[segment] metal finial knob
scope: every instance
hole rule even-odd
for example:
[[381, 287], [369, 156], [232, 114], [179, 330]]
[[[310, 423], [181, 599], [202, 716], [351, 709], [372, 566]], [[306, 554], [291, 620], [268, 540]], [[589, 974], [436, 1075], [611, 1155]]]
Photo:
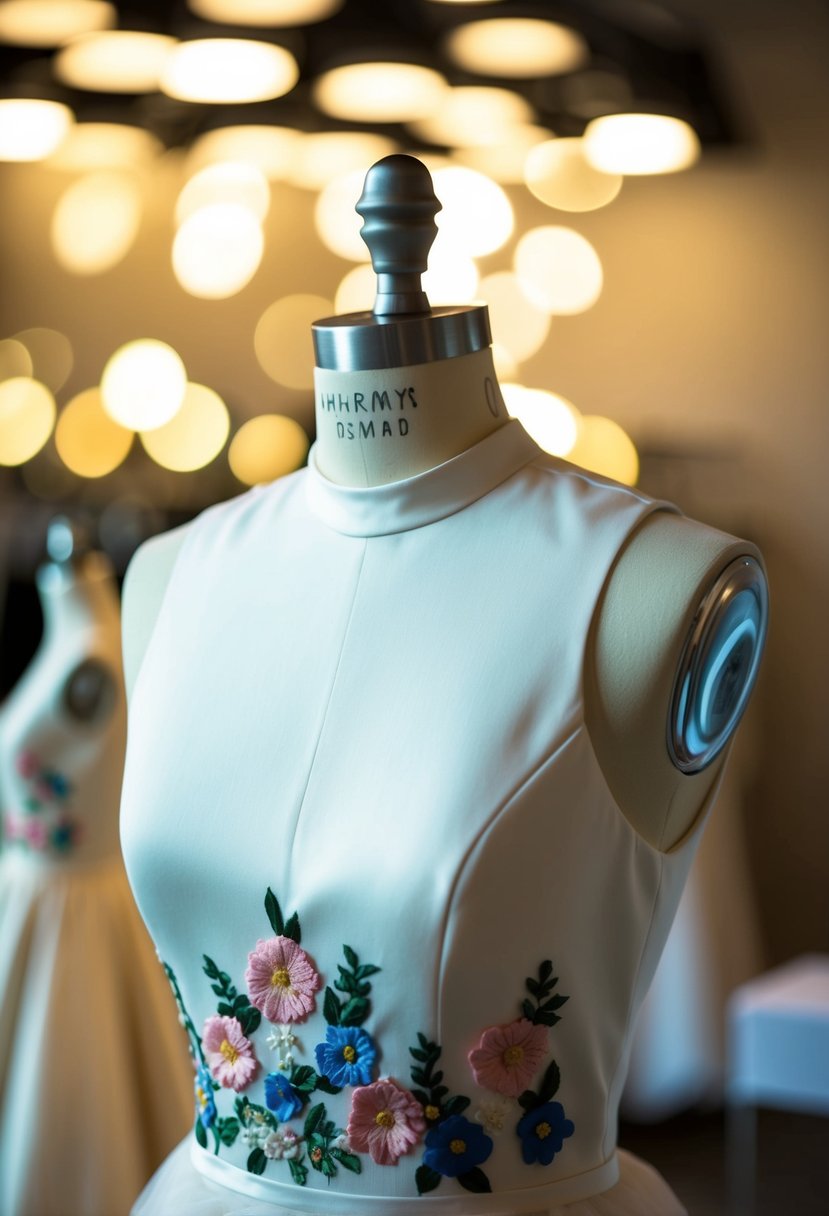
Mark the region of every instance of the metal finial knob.
[[382, 158], [368, 170], [361, 197], [355, 208], [364, 219], [361, 234], [370, 251], [372, 264], [377, 276], [377, 294], [373, 312], [378, 316], [429, 312], [430, 304], [421, 284], [421, 274], [426, 270], [429, 251], [438, 232], [434, 217], [442, 207], [435, 195], [431, 177], [426, 167], [414, 157], [398, 154]]

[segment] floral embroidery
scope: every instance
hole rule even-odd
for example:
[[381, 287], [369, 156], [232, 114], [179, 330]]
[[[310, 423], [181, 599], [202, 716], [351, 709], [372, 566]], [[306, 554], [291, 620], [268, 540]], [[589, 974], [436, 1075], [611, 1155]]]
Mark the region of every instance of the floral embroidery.
[[207, 977], [212, 981], [211, 986], [213, 992], [219, 999], [216, 1012], [221, 1016], [237, 1018], [244, 1035], [249, 1036], [257, 1030], [261, 1021], [261, 1014], [258, 1009], [253, 1008], [245, 994], [239, 994], [227, 973], [219, 970], [215, 962], [208, 955], [203, 955], [204, 960], [202, 969]]
[[475, 1081], [484, 1088], [516, 1099], [529, 1085], [542, 1063], [548, 1049], [548, 1036], [546, 1026], [535, 1025], [525, 1017], [503, 1026], [492, 1027], [484, 1031], [479, 1046], [472, 1050], [468, 1055]]
[[326, 1033], [326, 1042], [316, 1046], [315, 1051], [319, 1072], [336, 1086], [367, 1086], [371, 1080], [371, 1071], [377, 1056], [377, 1050], [369, 1035], [363, 1029], [355, 1027], [330, 1025]]
[[292, 1048], [299, 1048], [299, 1040], [289, 1025], [277, 1025], [274, 1030], [269, 1032], [266, 1039], [267, 1046], [273, 1050], [279, 1052], [277, 1067], [281, 1070], [290, 1070], [295, 1063]]
[[358, 1152], [368, 1152], [374, 1162], [380, 1165], [394, 1165], [400, 1156], [411, 1151], [424, 1132], [426, 1124], [421, 1106], [411, 1093], [403, 1088], [389, 1077], [354, 1090], [347, 1131], [349, 1143]]
[[274, 1113], [280, 1122], [286, 1122], [301, 1110], [304, 1103], [302, 1098], [292, 1087], [289, 1079], [280, 1073], [270, 1073], [265, 1079], [265, 1098], [267, 1107]]
[[78, 842], [81, 835], [81, 826], [77, 819], [69, 814], [67, 806], [73, 793], [73, 787], [66, 777], [57, 771], [44, 766], [33, 752], [26, 750], [18, 755], [15, 762], [17, 771], [27, 784], [22, 813], [11, 812], [4, 819], [3, 830], [7, 841], [35, 851], [67, 854]]
[[266, 1157], [272, 1160], [294, 1160], [301, 1154], [301, 1139], [293, 1129], [288, 1128], [283, 1132], [271, 1132], [265, 1140], [262, 1146]]
[[367, 978], [379, 972], [380, 968], [372, 964], [361, 964], [355, 951], [349, 945], [343, 945], [343, 952], [347, 966], [338, 965], [339, 976], [334, 982], [334, 987], [347, 998], [343, 1001], [330, 987], [326, 987], [323, 1010], [326, 1021], [332, 1026], [358, 1026], [363, 1024], [370, 1014], [370, 996], [371, 986]]
[[490, 1157], [493, 1149], [493, 1142], [480, 1125], [472, 1122], [461, 1114], [446, 1119], [427, 1133], [425, 1144], [424, 1162], [427, 1167], [444, 1176], [459, 1179], [466, 1189], [481, 1192], [489, 1192], [491, 1188], [483, 1172], [477, 1168]]
[[298, 916], [295, 912], [286, 923], [274, 893], [268, 888], [265, 901], [266, 912], [276, 936], [265, 940], [258, 940], [254, 951], [249, 953], [245, 979], [251, 1003], [272, 1023], [290, 1023], [305, 1020], [316, 1007], [314, 993], [320, 988], [320, 977], [308, 956], [299, 945], [301, 937]]
[[481, 1124], [490, 1136], [496, 1135], [503, 1131], [505, 1124], [514, 1110], [514, 1103], [501, 1096], [496, 1096], [482, 1101], [474, 1113], [475, 1120]]
[[[440, 1146], [442, 1142], [431, 1140], [432, 1132], [449, 1122], [459, 1119], [470, 1104], [470, 1099], [463, 1095], [450, 1096], [448, 1088], [443, 1084], [443, 1071], [435, 1071], [441, 1055], [441, 1047], [418, 1032], [418, 1046], [409, 1049], [414, 1061], [410, 1074], [417, 1087], [411, 1091], [423, 1108], [424, 1119], [430, 1127], [425, 1140], [427, 1148], [422, 1165], [416, 1170], [415, 1179], [418, 1194], [425, 1194], [440, 1185], [443, 1176], [455, 1177], [464, 1188], [474, 1192], [486, 1192], [492, 1190], [487, 1177], [478, 1167], [492, 1150], [492, 1141], [485, 1135], [489, 1148], [485, 1155], [465, 1169], [454, 1159], [462, 1156], [465, 1163], [475, 1155], [475, 1146], [479, 1150], [484, 1146], [477, 1133], [486, 1134], [481, 1126], [463, 1118], [464, 1128], [477, 1128], [462, 1142], [473, 1146], [468, 1157], [466, 1148], [453, 1154], [453, 1163], [459, 1167], [451, 1171], [439, 1168], [434, 1162], [442, 1158]], [[456, 1137], [459, 1146], [463, 1137]]]
[[549, 1165], [563, 1146], [564, 1139], [573, 1135], [574, 1123], [566, 1118], [563, 1106], [557, 1102], [547, 1102], [529, 1110], [521, 1119], [516, 1128], [522, 1143], [522, 1156], [525, 1163], [530, 1164], [537, 1162], [543, 1165]]
[[208, 1068], [203, 1065], [198, 1065], [194, 1085], [197, 1116], [204, 1128], [209, 1131], [217, 1119], [217, 1109], [213, 1095], [213, 1086], [211, 1073]]
[[244, 1034], [239, 1021], [234, 1017], [214, 1015], [207, 1019], [202, 1030], [202, 1043], [212, 1075], [221, 1085], [239, 1092], [247, 1086], [259, 1068], [251, 1042]]

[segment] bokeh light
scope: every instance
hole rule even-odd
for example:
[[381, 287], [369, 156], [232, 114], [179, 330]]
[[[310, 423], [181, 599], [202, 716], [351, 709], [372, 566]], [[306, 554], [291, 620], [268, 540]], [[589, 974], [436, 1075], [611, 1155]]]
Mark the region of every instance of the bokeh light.
[[333, 313], [331, 300], [311, 294], [296, 294], [283, 297], [270, 305], [261, 316], [256, 326], [254, 338], [255, 353], [261, 367], [269, 377], [278, 383], [294, 389], [313, 389], [314, 358], [311, 327], [312, 323]]
[[579, 429], [579, 413], [570, 401], [560, 395], [544, 390], [528, 388], [522, 385], [505, 383], [501, 386], [504, 399], [509, 414], [520, 421], [524, 428], [541, 448], [554, 456], [565, 457], [571, 452], [576, 442]]
[[115, 5], [102, 0], [5, 0], [0, 6], [0, 42], [21, 46], [47, 48], [56, 47], [76, 36], [113, 27], [118, 19]]
[[82, 177], [68, 186], [56, 204], [50, 227], [50, 241], [55, 258], [62, 267], [72, 273], [82, 275], [99, 274], [116, 265], [125, 257], [135, 240], [141, 223], [142, 198], [137, 179], [127, 170], [98, 170]]
[[527, 155], [533, 147], [552, 138], [552, 133], [549, 129], [530, 123], [517, 123], [511, 125], [506, 132], [497, 134], [495, 138], [483, 144], [458, 148], [452, 154], [453, 161], [484, 174], [501, 184], [518, 184], [524, 182], [524, 169]]
[[700, 153], [699, 139], [691, 126], [680, 119], [666, 115], [625, 113], [601, 116], [588, 123], [584, 137], [585, 154], [591, 164], [603, 172], [630, 175], [643, 175], [675, 172], [689, 167], [698, 160]]
[[570, 72], [581, 66], [588, 56], [588, 49], [583, 37], [571, 28], [546, 20], [531, 18], [489, 18], [478, 21], [465, 22], [457, 27], [446, 37], [446, 48], [451, 60], [467, 71], [498, 77], [526, 78], [539, 77]]
[[194, 13], [207, 20], [223, 23], [269, 27], [287, 26], [317, 22], [328, 18], [342, 8], [344, 0], [188, 0], [189, 6]]
[[462, 86], [451, 88], [442, 98], [439, 109], [427, 116], [410, 124], [413, 133], [428, 142], [450, 146], [485, 145], [517, 123], [530, 121], [534, 116], [533, 109], [527, 101], [512, 90], [495, 87]]
[[46, 443], [52, 431], [56, 414], [55, 398], [46, 386], [29, 377], [13, 377], [0, 383], [0, 465], [9, 466], [20, 465], [32, 458]]
[[322, 242], [330, 251], [347, 260], [359, 262], [371, 260], [369, 251], [361, 236], [362, 218], [355, 210], [355, 206], [361, 195], [365, 176], [365, 169], [358, 169], [331, 180], [323, 189], [317, 198], [314, 209], [314, 221], [316, 230]]
[[15, 378], [24, 377], [31, 378], [34, 371], [33, 361], [30, 353], [26, 346], [18, 338], [0, 339], [0, 381]]
[[218, 456], [226, 442], [230, 427], [228, 410], [220, 395], [206, 385], [188, 382], [180, 409], [169, 422], [158, 428], [140, 435], [142, 445], [153, 460], [162, 467], [179, 472], [189, 472], [204, 467]]
[[24, 98], [20, 99], [0, 99], [0, 161], [21, 162], [32, 162], [44, 159], [55, 151], [69, 130], [75, 116], [68, 106], [49, 100]]
[[160, 87], [167, 95], [180, 100], [202, 103], [236, 104], [268, 100], [287, 94], [297, 82], [299, 71], [295, 57], [284, 47], [255, 40], [231, 38], [204, 38], [180, 43], [166, 60], [160, 78]]
[[445, 79], [433, 69], [410, 63], [377, 61], [349, 64], [332, 69], [319, 77], [313, 85], [313, 97], [316, 105], [326, 114], [349, 121], [390, 123], [414, 121], [436, 110], [448, 88]]
[[175, 223], [180, 226], [187, 218], [198, 210], [209, 205], [223, 203], [237, 204], [248, 209], [259, 222], [264, 221], [270, 206], [270, 188], [264, 174], [255, 166], [244, 162], [233, 161], [213, 163], [191, 176], [180, 192], [175, 207]]
[[139, 431], [149, 430], [163, 425], [171, 419], [182, 405], [187, 381], [184, 364], [177, 352], [167, 344], [156, 339], [136, 339], [125, 344], [114, 353], [106, 364], [101, 380], [101, 390], [104, 407], [109, 415], [122, 426]]
[[264, 251], [264, 236], [261, 225], [247, 207], [232, 203], [219, 203], [201, 208], [188, 217], [179, 228], [173, 241], [172, 262], [175, 278], [190, 295], [207, 299], [222, 299], [236, 294], [250, 281], [260, 265]]
[[77, 88], [93, 91], [124, 93], [142, 93], [157, 90], [164, 64], [177, 44], [176, 39], [166, 35], [130, 30], [111, 30], [80, 36], [62, 48], [55, 57], [54, 68], [57, 77], [65, 83]]
[[60, 389], [68, 378], [72, 370], [74, 359], [71, 343], [65, 335], [51, 328], [38, 326], [21, 331], [14, 335], [14, 340], [24, 346], [31, 360], [31, 374], [49, 388], [54, 393]]
[[469, 303], [476, 297], [480, 276], [477, 266], [471, 257], [456, 249], [451, 241], [439, 233], [429, 253], [427, 269], [422, 276], [422, 285], [431, 305], [436, 306]]
[[397, 145], [392, 139], [376, 133], [351, 131], [325, 132], [306, 134], [299, 144], [287, 177], [292, 184], [308, 190], [320, 190], [334, 178], [358, 170], [365, 174], [367, 167], [397, 150]]
[[577, 441], [567, 457], [571, 462], [583, 468], [628, 485], [635, 485], [639, 475], [639, 459], [634, 443], [621, 426], [612, 419], [596, 415], [583, 415], [580, 420]]
[[353, 267], [344, 275], [337, 289], [334, 302], [334, 310], [336, 314], [370, 311], [374, 305], [376, 292], [376, 275], [370, 263], [364, 263]]
[[438, 170], [434, 175], [434, 190], [443, 207], [435, 216], [441, 239], [451, 242], [457, 250], [474, 257], [491, 253], [502, 247], [513, 233], [514, 216], [511, 204], [502, 188], [486, 176], [463, 166], [451, 166]]
[[551, 324], [548, 312], [540, 308], [526, 295], [517, 276], [509, 271], [502, 271], [486, 276], [479, 285], [478, 294], [488, 305], [493, 333], [497, 335], [498, 341], [509, 353], [515, 362], [523, 362], [539, 351], [547, 339]]
[[516, 246], [514, 261], [514, 269], [527, 296], [540, 307], [554, 314], [576, 314], [590, 308], [600, 296], [603, 283], [602, 267], [597, 253], [588, 240], [572, 229], [556, 226], [534, 228], [523, 235]]
[[79, 122], [71, 127], [55, 152], [47, 158], [48, 167], [71, 172], [88, 172], [96, 169], [137, 167], [149, 164], [163, 152], [165, 146], [147, 129], [123, 123], [99, 122]]
[[307, 456], [309, 445], [308, 437], [298, 422], [286, 416], [272, 414], [258, 416], [246, 422], [236, 433], [229, 448], [228, 459], [231, 470], [238, 480], [247, 485], [254, 485], [272, 481], [299, 468]]
[[550, 207], [572, 212], [584, 212], [598, 209], [615, 199], [622, 186], [623, 179], [620, 175], [605, 173], [595, 168], [585, 157], [584, 142], [581, 138], [558, 138], [536, 145], [527, 155], [524, 173], [526, 185], [535, 196]]
[[188, 168], [195, 170], [209, 164], [220, 162], [242, 162], [253, 165], [270, 181], [287, 179], [303, 139], [301, 132], [282, 126], [241, 124], [221, 127], [205, 132], [193, 142], [188, 157]]
[[76, 395], [64, 407], [58, 419], [55, 434], [55, 442], [58, 453], [67, 468], [79, 476], [91, 479], [102, 477], [116, 469], [126, 458], [134, 438], [133, 431], [116, 423], [104, 409], [100, 388], [92, 387]]

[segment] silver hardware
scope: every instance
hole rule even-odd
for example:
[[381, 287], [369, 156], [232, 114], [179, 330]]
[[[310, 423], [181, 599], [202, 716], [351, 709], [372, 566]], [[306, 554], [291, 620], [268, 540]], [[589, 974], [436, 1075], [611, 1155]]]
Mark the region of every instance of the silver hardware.
[[371, 370], [418, 364], [468, 354], [488, 347], [492, 339], [486, 305], [431, 308], [420, 282], [437, 229], [434, 217], [440, 209], [427, 168], [414, 157], [398, 154], [380, 160], [369, 169], [356, 211], [363, 216], [362, 236], [368, 246], [377, 279], [377, 292], [374, 310], [321, 319], [312, 326], [317, 367], [342, 371]]
[[677, 769], [688, 774], [701, 771], [711, 763], [727, 743], [742, 716], [754, 685], [767, 631], [768, 619], [768, 593], [766, 580], [759, 562], [751, 556], [741, 556], [729, 563], [700, 602], [683, 650], [674, 684], [668, 722], [667, 745], [672, 762]]

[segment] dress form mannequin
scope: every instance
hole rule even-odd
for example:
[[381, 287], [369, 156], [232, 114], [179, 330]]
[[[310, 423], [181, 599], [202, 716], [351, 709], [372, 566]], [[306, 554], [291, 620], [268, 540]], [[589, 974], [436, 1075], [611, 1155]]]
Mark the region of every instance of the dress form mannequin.
[[[36, 573], [45, 631], [38, 653], [0, 711], [0, 800], [5, 838], [0, 863], [0, 1210], [4, 1216], [59, 1216], [82, 1211], [90, 1216], [116, 1216], [125, 1212], [151, 1170], [189, 1121], [191, 1081], [164, 978], [132, 900], [120, 856], [117, 813], [124, 759], [125, 713], [117, 587], [108, 558], [91, 550], [80, 529], [59, 518], [49, 526], [49, 562]], [[140, 1025], [119, 1019], [119, 1008], [129, 993], [140, 993]], [[151, 1066], [165, 1070], [163, 1093], [145, 1082]]]

